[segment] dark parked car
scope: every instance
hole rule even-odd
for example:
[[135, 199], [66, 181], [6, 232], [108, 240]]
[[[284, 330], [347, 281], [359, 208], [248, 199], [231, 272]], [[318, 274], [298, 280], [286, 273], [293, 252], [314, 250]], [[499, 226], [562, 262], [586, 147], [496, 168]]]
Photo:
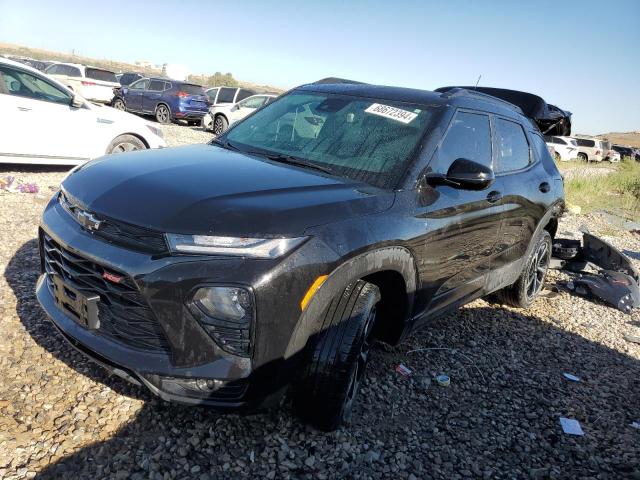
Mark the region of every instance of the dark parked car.
[[612, 149], [620, 154], [621, 158], [623, 159], [627, 157], [631, 158], [637, 161], [640, 161], [640, 153], [638, 150], [631, 147], [618, 145], [612, 145]]
[[498, 300], [517, 307], [529, 307], [543, 286], [563, 199], [563, 182], [538, 128], [511, 103], [461, 88], [442, 93], [408, 89], [344, 83], [304, 85], [293, 90], [239, 122], [209, 144], [124, 154], [89, 162], [69, 175], [44, 211], [39, 234], [43, 272], [37, 284], [37, 298], [64, 337], [79, 350], [115, 374], [147, 387], [165, 400], [230, 409], [250, 409], [272, 405], [288, 392], [299, 415], [321, 428], [332, 429], [348, 418], [374, 340], [397, 343], [431, 319], [493, 292]]
[[134, 72], [125, 72], [118, 75], [118, 80], [121, 86], [128, 86], [134, 82], [143, 78], [145, 78], [145, 75], [140, 73]]
[[161, 123], [167, 123], [178, 120], [186, 120], [189, 125], [199, 125], [203, 116], [208, 112], [209, 101], [202, 86], [164, 78], [143, 78], [127, 86], [114, 89], [114, 97], [111, 104], [114, 108], [136, 113], [154, 115], [157, 121]]

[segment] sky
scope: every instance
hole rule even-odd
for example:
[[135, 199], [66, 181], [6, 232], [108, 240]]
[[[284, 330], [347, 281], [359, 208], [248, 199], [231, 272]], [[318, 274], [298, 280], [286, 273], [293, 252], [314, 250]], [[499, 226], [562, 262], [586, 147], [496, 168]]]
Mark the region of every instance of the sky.
[[542, 96], [545, 100], [573, 113], [574, 132], [588, 134], [640, 130], [640, 0], [526, 1], [404, 1], [400, 0], [232, 1], [161, 0], [134, 2], [121, 1], [31, 1], [0, 0], [0, 41], [127, 62], [143, 60], [156, 64], [169, 63], [184, 64], [194, 73], [231, 72], [236, 79], [286, 88], [332, 76], [379, 84], [428, 89], [449, 85], [473, 85], [481, 74], [480, 85], [528, 91]]

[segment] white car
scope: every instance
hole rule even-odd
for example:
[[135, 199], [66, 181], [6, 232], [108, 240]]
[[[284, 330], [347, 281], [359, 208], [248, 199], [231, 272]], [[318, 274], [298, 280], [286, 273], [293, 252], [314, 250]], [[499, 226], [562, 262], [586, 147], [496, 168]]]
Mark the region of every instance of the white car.
[[219, 135], [225, 131], [230, 125], [242, 119], [259, 108], [269, 103], [275, 99], [277, 95], [265, 94], [259, 94], [248, 97], [234, 104], [215, 105], [210, 107], [209, 111], [203, 118], [202, 125], [205, 130], [213, 131], [214, 135]]
[[95, 67], [87, 66], [78, 64], [62, 63], [56, 63], [46, 68], [45, 73], [54, 78], [85, 98], [89, 100], [101, 103], [110, 103], [114, 96], [113, 89], [121, 86], [114, 72]]
[[578, 158], [579, 149], [576, 140], [572, 138], [564, 136], [545, 136], [545, 140], [548, 146], [554, 147], [554, 158], [558, 161], [571, 161]]
[[61, 165], [77, 165], [105, 154], [166, 146], [162, 132], [158, 127], [134, 115], [105, 106], [92, 104], [60, 83], [30, 67], [10, 60], [0, 58], [0, 154], [0, 163], [46, 164]]

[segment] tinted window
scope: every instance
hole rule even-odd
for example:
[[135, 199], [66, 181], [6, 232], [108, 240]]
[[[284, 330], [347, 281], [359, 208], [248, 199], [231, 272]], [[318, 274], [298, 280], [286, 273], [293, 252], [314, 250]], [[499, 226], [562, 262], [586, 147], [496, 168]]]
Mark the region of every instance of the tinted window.
[[211, 101], [211, 102], [215, 102], [217, 93], [219, 89], [218, 88], [214, 88], [206, 91], [206, 95], [208, 96]]
[[45, 69], [45, 73], [52, 74], [56, 74], [58, 70], [58, 65], [56, 64], [52, 64], [54, 65], [51, 65]]
[[587, 147], [589, 147], [590, 148], [595, 146], [595, 142], [592, 140], [578, 138], [576, 141], [578, 146]]
[[551, 159], [549, 151], [545, 142], [539, 135], [535, 134], [531, 135], [532, 139], [532, 145], [536, 155], [542, 161], [545, 157], [549, 157]]
[[425, 106], [372, 98], [303, 92], [294, 92], [280, 98], [261, 109], [228, 131], [226, 138], [239, 149], [296, 157], [309, 163], [328, 168], [337, 175], [385, 188], [394, 187], [431, 122], [433, 109]]
[[554, 137], [555, 143], [562, 145], [567, 145], [567, 144], [563, 139], [556, 137]]
[[497, 147], [497, 161], [495, 169], [496, 173], [517, 170], [524, 168], [530, 163], [530, 156], [529, 145], [522, 126], [517, 123], [496, 117], [495, 128], [495, 135]]
[[193, 84], [183, 84], [179, 86], [179, 90], [185, 92], [190, 95], [204, 95], [204, 91], [202, 86], [197, 85]]
[[172, 87], [172, 83], [170, 82], [164, 82], [164, 89], [165, 91], [171, 89]]
[[439, 148], [437, 157], [431, 166], [432, 171], [445, 174], [456, 159], [462, 158], [474, 161], [491, 168], [492, 161], [489, 119], [487, 115], [464, 112], [457, 112]]
[[87, 67], [85, 73], [87, 78], [93, 79], [106, 82], [118, 83], [115, 73], [110, 71]]
[[143, 90], [147, 88], [149, 84], [149, 79], [142, 79], [130, 85], [130, 89], [137, 90]]
[[152, 91], [163, 91], [166, 82], [159, 80], [151, 80], [148, 89]]
[[133, 82], [141, 78], [142, 77], [138, 74], [132, 73], [126, 73], [121, 76], [119, 82], [120, 80], [121, 85], [129, 85]]
[[61, 89], [53, 85], [34, 75], [4, 66], [0, 66], [0, 94], [5, 94], [23, 97], [68, 105], [72, 97], [71, 93]]
[[76, 67], [68, 65], [58, 65], [57, 74], [64, 75], [71, 77], [81, 77], [81, 73], [79, 69]]
[[256, 93], [252, 91], [247, 89], [240, 89], [237, 96], [235, 101], [237, 102], [244, 99], [249, 97], [255, 94]]
[[234, 99], [237, 89], [233, 88], [222, 87], [224, 88], [220, 88], [220, 91], [218, 95], [217, 102], [218, 103], [233, 103]]

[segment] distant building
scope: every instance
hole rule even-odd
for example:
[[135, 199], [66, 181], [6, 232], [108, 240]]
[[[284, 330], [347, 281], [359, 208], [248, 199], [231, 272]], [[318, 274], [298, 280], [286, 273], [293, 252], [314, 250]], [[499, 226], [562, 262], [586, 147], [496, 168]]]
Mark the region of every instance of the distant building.
[[135, 65], [144, 68], [149, 68], [153, 67], [153, 64], [151, 62], [147, 61], [134, 61]]

